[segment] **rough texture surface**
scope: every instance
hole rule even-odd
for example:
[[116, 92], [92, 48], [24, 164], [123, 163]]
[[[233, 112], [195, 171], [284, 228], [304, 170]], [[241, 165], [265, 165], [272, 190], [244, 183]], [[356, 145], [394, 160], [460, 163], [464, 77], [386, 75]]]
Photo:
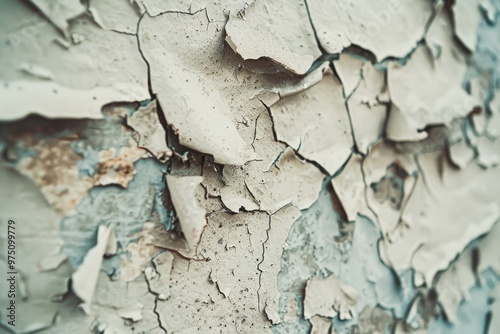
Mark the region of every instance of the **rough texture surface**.
[[[0, 5], [0, 248], [0, 333], [243, 333], [373, 334], [378, 333], [500, 333], [500, 50], [500, 0], [249, 0], [161, 0], [4, 0]], [[15, 315], [9, 310], [3, 305], [15, 305]]]

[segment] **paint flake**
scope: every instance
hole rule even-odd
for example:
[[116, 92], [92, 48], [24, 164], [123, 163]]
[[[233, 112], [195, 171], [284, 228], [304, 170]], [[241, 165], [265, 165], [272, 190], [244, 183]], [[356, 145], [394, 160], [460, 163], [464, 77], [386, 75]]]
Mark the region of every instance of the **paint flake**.
[[71, 278], [72, 284], [71, 283], [72, 289], [75, 293], [83, 302], [86, 308], [90, 306], [94, 298], [94, 294], [103, 258], [109, 238], [113, 228], [100, 225], [98, 229], [96, 245], [87, 253], [83, 262], [77, 270], [73, 273]]
[[278, 140], [286, 143], [307, 159], [317, 162], [330, 174], [334, 174], [348, 158], [351, 152], [352, 143], [350, 126], [342, 95], [342, 87], [331, 73], [326, 72], [321, 81], [306, 91], [285, 98], [271, 106], [272, 119]]
[[[429, 29], [426, 39], [426, 46], [420, 44], [404, 66], [394, 62], [389, 63], [388, 76], [388, 84], [392, 102], [398, 109], [400, 113], [389, 119], [388, 127], [396, 127], [392, 122], [402, 123], [412, 131], [411, 133], [417, 133], [413, 140], [421, 139], [419, 132], [429, 125], [450, 124], [453, 119], [466, 116], [480, 103], [476, 98], [470, 95], [462, 88], [461, 83], [467, 70], [466, 56], [454, 42], [451, 36], [452, 30], [450, 21], [442, 11], [433, 22]], [[434, 56], [429, 54], [429, 48], [439, 50], [439, 54]]]
[[[312, 31], [305, 20], [300, 20], [306, 13], [304, 7], [299, 6], [298, 2], [290, 3], [283, 1], [270, 1], [266, 2], [254, 1], [241, 12], [232, 14], [225, 26], [226, 34], [226, 41], [234, 51], [247, 60], [269, 59], [277, 65], [277, 72], [281, 67], [298, 75], [304, 74], [309, 70], [315, 57], [320, 54], [312, 37]], [[296, 23], [290, 26], [289, 22]]]
[[188, 245], [190, 249], [194, 249], [199, 242], [204, 226], [206, 225], [205, 212], [198, 204], [194, 196], [195, 189], [202, 182], [203, 178], [198, 176], [191, 176], [179, 177], [171, 175], [167, 175], [166, 180], [171, 196], [173, 204], [180, 221], [180, 226]]
[[127, 125], [131, 126], [137, 133], [139, 137], [138, 141], [138, 145], [146, 149], [161, 162], [165, 162], [172, 156], [172, 151], [167, 147], [165, 131], [158, 118], [157, 111], [157, 102], [153, 101], [148, 106], [139, 108], [132, 116], [127, 119]]
[[350, 286], [332, 275], [323, 279], [315, 277], [311, 278], [307, 283], [305, 292], [304, 309], [304, 318], [309, 319], [315, 316], [320, 316], [328, 318], [333, 318], [339, 316], [340, 320], [351, 319], [354, 314], [353, 308], [359, 297], [358, 293]]
[[[316, 29], [319, 41], [324, 49], [329, 53], [340, 53], [352, 44], [368, 50], [374, 54], [377, 61], [381, 61], [388, 57], [404, 58], [415, 46], [425, 33], [425, 27], [432, 13], [432, 4], [427, 1], [417, 1], [405, 0], [388, 2], [383, 0], [371, 1], [362, 1], [348, 2], [339, 0], [333, 2], [323, 1], [307, 1], [311, 16], [312, 22]], [[331, 22], [337, 22], [333, 26]]]
[[298, 158], [291, 148], [287, 148], [279, 158], [275, 165], [267, 173], [253, 173], [247, 177], [245, 182], [249, 190], [259, 205], [260, 210], [274, 213], [286, 205], [291, 204], [301, 209], [305, 209], [312, 205], [317, 198], [319, 193], [324, 175], [314, 166]]
[[475, 0], [456, 0], [452, 6], [454, 18], [455, 28], [455, 34], [470, 51], [474, 51], [477, 43], [477, 30], [482, 19], [480, 11], [480, 5], [485, 1]]

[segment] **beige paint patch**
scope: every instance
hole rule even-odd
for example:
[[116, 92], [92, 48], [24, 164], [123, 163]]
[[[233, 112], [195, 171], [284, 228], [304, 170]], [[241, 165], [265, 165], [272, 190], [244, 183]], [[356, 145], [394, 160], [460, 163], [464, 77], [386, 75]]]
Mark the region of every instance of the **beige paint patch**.
[[310, 334], [330, 334], [331, 332], [330, 330], [332, 326], [332, 323], [330, 319], [320, 316], [314, 315], [316, 316], [311, 317], [310, 322], [312, 327], [311, 328]]
[[104, 272], [100, 272], [97, 286], [95, 292], [95, 300], [90, 310], [90, 315], [88, 318], [92, 319], [92, 325], [86, 327], [92, 330], [107, 333], [126, 333], [133, 329], [140, 332], [163, 333], [158, 323], [157, 316], [154, 312], [156, 302], [154, 294], [148, 293], [148, 286], [143, 276], [128, 282], [120, 280], [111, 280]]
[[342, 87], [330, 72], [326, 72], [322, 81], [305, 91], [285, 98], [271, 106], [271, 110], [274, 127], [278, 140], [286, 143], [305, 158], [316, 162], [326, 169], [329, 174], [334, 174], [348, 158], [351, 153], [352, 142], [350, 125], [342, 94]]
[[99, 119], [103, 117], [101, 110], [105, 104], [115, 101], [127, 101], [131, 102], [141, 100], [146, 98], [147, 94], [144, 89], [137, 90], [134, 86], [126, 84], [122, 85], [117, 84], [110, 87], [98, 87], [88, 90], [78, 90], [61, 86], [59, 84], [49, 81], [21, 81], [5, 82], [0, 82], [0, 107], [2, 111], [0, 114], [0, 119], [7, 121], [17, 120], [25, 117], [33, 113], [49, 118], [80, 118]]
[[[424, 0], [414, 1], [410, 0], [388, 1], [383, 0], [345, 1], [341, 0], [331, 1], [308, 1], [312, 22], [315, 26], [320, 43], [328, 53], [341, 53], [343, 49], [351, 45], [355, 45], [371, 51], [379, 62], [390, 56], [398, 58], [403, 58], [412, 50], [425, 34], [425, 28], [432, 12], [432, 3]], [[333, 26], [331, 22], [337, 23]]]
[[[472, 112], [473, 108], [481, 104], [475, 97], [470, 95], [462, 88], [461, 83], [467, 70], [466, 58], [464, 54], [453, 41], [451, 23], [443, 11], [435, 19], [429, 29], [426, 39], [427, 48], [423, 45], [419, 46], [404, 66], [394, 62], [389, 63], [388, 76], [388, 84], [392, 102], [399, 110], [401, 114], [390, 118], [388, 127], [398, 127], [393, 122], [401, 123], [410, 128], [413, 134], [429, 125], [448, 124], [454, 119], [462, 117]], [[434, 55], [429, 54], [428, 48], [435, 51]], [[401, 120], [401, 116], [405, 117], [405, 121]]]
[[259, 310], [259, 278], [262, 274], [257, 267], [263, 259], [264, 242], [267, 237], [266, 231], [269, 227], [270, 218], [267, 214], [242, 212], [237, 215], [222, 212], [218, 212], [208, 217], [208, 223], [198, 246], [199, 260], [188, 260], [176, 257], [173, 264], [171, 274], [172, 289], [170, 298], [157, 304], [157, 311], [163, 326], [173, 332], [184, 333], [202, 332], [215, 333], [227, 331], [266, 333], [271, 333], [270, 324], [263, 310]]
[[320, 316], [328, 318], [333, 318], [338, 316], [340, 320], [351, 319], [354, 315], [354, 308], [359, 297], [358, 293], [349, 285], [332, 275], [323, 279], [316, 277], [311, 278], [307, 283], [305, 290], [304, 309], [304, 317], [309, 320], [314, 316]]
[[319, 56], [319, 51], [312, 36], [313, 32], [307, 21], [302, 19], [307, 15], [306, 9], [297, 1], [291, 2], [280, 1], [255, 1], [242, 11], [231, 15], [225, 26], [226, 36], [226, 41], [236, 53], [246, 60], [268, 59], [279, 66], [276, 71], [281, 67], [296, 74], [305, 74], [310, 68], [315, 57]]
[[470, 51], [474, 51], [477, 43], [477, 30], [482, 19], [480, 9], [480, 5], [485, 2], [481, 0], [456, 0], [452, 5], [455, 29], [455, 34]]
[[157, 159], [162, 162], [165, 162], [170, 159], [172, 152], [167, 146], [166, 141], [166, 134], [159, 120], [157, 112], [157, 102], [155, 100], [147, 106], [139, 108], [132, 116], [127, 119], [127, 124], [135, 130], [139, 138], [137, 141], [139, 146], [146, 149]]
[[205, 210], [200, 207], [194, 195], [197, 187], [201, 184], [203, 177], [199, 176], [189, 176], [179, 177], [171, 175], [167, 175], [166, 180], [172, 201], [174, 207], [179, 218], [180, 226], [188, 245], [190, 249], [194, 249], [199, 242], [205, 225], [206, 225]]
[[259, 210], [259, 205], [253, 197], [245, 183], [243, 182], [245, 177], [246, 172], [242, 167], [236, 166], [224, 166], [222, 181], [224, 185], [220, 189], [221, 200], [228, 209], [233, 212], [239, 212], [241, 208], [247, 211], [252, 211]]
[[221, 181], [223, 185], [220, 189], [220, 195], [225, 207], [234, 212], [238, 212], [242, 207], [247, 211], [259, 210], [259, 206], [249, 190], [245, 181], [247, 174], [257, 175], [264, 172], [268, 171], [279, 154], [285, 149], [285, 145], [276, 141], [273, 136], [272, 121], [268, 112], [262, 106], [262, 110], [256, 120], [254, 138], [251, 145], [262, 160], [252, 162], [244, 166], [224, 166]]
[[133, 323], [142, 320], [143, 318], [142, 312], [143, 306], [141, 303], [138, 302], [134, 303], [134, 304], [124, 308], [117, 310], [117, 314], [122, 318], [126, 320], [130, 320]]
[[324, 175], [313, 165], [299, 159], [295, 154], [292, 149], [287, 148], [267, 173], [252, 173], [246, 178], [245, 182], [254, 199], [259, 205], [260, 210], [272, 213], [289, 204], [293, 205], [300, 209], [305, 209], [311, 206], [315, 201], [319, 195]]

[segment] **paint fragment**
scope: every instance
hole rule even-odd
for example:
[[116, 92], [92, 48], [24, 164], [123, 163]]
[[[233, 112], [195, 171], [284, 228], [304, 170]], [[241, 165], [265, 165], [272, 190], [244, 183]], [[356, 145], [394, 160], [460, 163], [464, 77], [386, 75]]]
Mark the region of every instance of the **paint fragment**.
[[68, 29], [68, 21], [84, 13], [86, 9], [78, 0], [66, 0], [62, 1], [48, 2], [40, 0], [30, 0], [33, 4], [51, 20], [53, 24], [63, 32], [66, 33]]
[[127, 119], [127, 124], [133, 128], [137, 133], [139, 138], [138, 141], [138, 146], [146, 149], [161, 162], [165, 162], [172, 156], [172, 151], [167, 147], [166, 140], [166, 133], [158, 118], [157, 111], [157, 103], [156, 100], [147, 105], [149, 106], [139, 108], [132, 116]]
[[306, 91], [285, 98], [271, 106], [272, 119], [278, 140], [286, 143], [302, 156], [319, 164], [330, 174], [334, 174], [348, 158], [351, 152], [352, 142], [349, 121], [342, 96], [342, 87], [331, 73], [326, 72], [321, 81]]
[[8, 82], [4, 81], [0, 83], [0, 100], [2, 101], [0, 119], [7, 121], [17, 120], [25, 117], [33, 113], [49, 118], [77, 118], [98, 119], [102, 118], [101, 108], [106, 104], [115, 101], [138, 101], [147, 96], [144, 90], [136, 90], [132, 85], [115, 85], [111, 87], [99, 87], [88, 90], [78, 90], [61, 86], [59, 84], [48, 81], [20, 81]]
[[[318, 52], [313, 39], [311, 35], [312, 31], [305, 22], [297, 25], [301, 16], [307, 15], [304, 8], [292, 3], [286, 3], [282, 1], [270, 1], [266, 3], [258, 1], [252, 3], [241, 12], [232, 14], [225, 26], [226, 34], [226, 41], [236, 53], [246, 60], [268, 59], [277, 65], [277, 72], [282, 68], [296, 74], [305, 74], [311, 66], [315, 56]], [[280, 14], [285, 6], [287, 7], [287, 15]], [[290, 26], [289, 21], [293, 20], [296, 24]]]
[[179, 177], [170, 175], [167, 175], [166, 180], [171, 196], [174, 207], [179, 218], [180, 226], [188, 245], [189, 249], [194, 249], [199, 242], [201, 236], [205, 225], [206, 225], [205, 212], [198, 204], [194, 196], [195, 188], [200, 185], [203, 179], [202, 177], [192, 176]]
[[97, 243], [87, 254], [83, 262], [75, 272], [71, 276], [71, 282], [72, 289], [75, 293], [83, 302], [85, 308], [89, 308], [94, 297], [94, 292], [96, 287], [100, 269], [101, 269], [102, 260], [107, 246], [109, 237], [112, 232], [113, 227], [107, 227], [103, 225], [100, 225], [97, 234]]
[[[432, 13], [432, 4], [427, 1], [415, 1], [405, 0], [388, 2], [384, 0], [347, 2], [340, 0], [334, 2], [324, 1], [307, 1], [310, 12], [312, 23], [316, 28], [319, 41], [324, 49], [329, 53], [340, 53], [346, 48], [352, 45], [358, 46], [370, 51], [374, 54], [377, 61], [381, 61], [388, 57], [402, 58], [406, 56], [416, 45], [419, 40], [424, 36], [426, 25]], [[331, 22], [337, 22], [333, 26]], [[404, 27], [402, 32], [400, 27]]]
[[353, 308], [359, 297], [358, 293], [350, 286], [332, 275], [323, 279], [314, 277], [307, 282], [305, 293], [304, 308], [304, 318], [309, 319], [315, 316], [320, 316], [328, 318], [332, 318], [338, 316], [341, 320], [350, 319], [354, 316]]
[[466, 1], [462, 0], [458, 0], [454, 2], [452, 9], [453, 10], [455, 29], [455, 34], [470, 51], [474, 51], [477, 43], [477, 30], [482, 19], [481, 17], [480, 8], [481, 3], [485, 3], [484, 1], [476, 0]]

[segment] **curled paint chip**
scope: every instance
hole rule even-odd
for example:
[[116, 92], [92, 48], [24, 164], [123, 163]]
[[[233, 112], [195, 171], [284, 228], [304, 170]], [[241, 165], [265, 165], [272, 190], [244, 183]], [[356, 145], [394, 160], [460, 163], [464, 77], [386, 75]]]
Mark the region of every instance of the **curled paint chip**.
[[311, 19], [316, 29], [319, 41], [324, 49], [329, 53], [341, 53], [343, 49], [351, 45], [355, 45], [373, 52], [378, 62], [390, 56], [400, 58], [405, 57], [416, 45], [419, 40], [424, 36], [426, 24], [432, 13], [432, 3], [424, 0], [400, 0], [396, 1], [376, 0], [348, 1], [340, 0], [332, 1], [323, 0], [319, 1], [307, 1], [311, 15]]
[[108, 244], [108, 240], [114, 227], [107, 227], [103, 225], [100, 225], [97, 234], [97, 243], [93, 248], [89, 250], [85, 257], [83, 262], [71, 276], [72, 285], [72, 289], [75, 293], [83, 302], [86, 308], [89, 308], [94, 296], [94, 292], [97, 285], [99, 273], [101, 269], [102, 260]]
[[[255, 60], [263, 58], [268, 59], [290, 71], [297, 74], [303, 74], [307, 72], [311, 66], [314, 59], [313, 54], [299, 53], [298, 44], [308, 43], [313, 44], [312, 38], [307, 39], [302, 35], [298, 35], [300, 42], [292, 39], [286, 40], [282, 36], [291, 34], [288, 30], [301, 30], [307, 33], [307, 29], [302, 28], [305, 22], [301, 24], [297, 20], [294, 25], [289, 25], [288, 21], [292, 19], [291, 17], [286, 17], [286, 22], [280, 19], [284, 18], [276, 15], [280, 9], [278, 4], [285, 3], [282, 1], [270, 1], [266, 3], [259, 1], [254, 1], [241, 13], [231, 15], [225, 26], [226, 34], [226, 41], [237, 54], [241, 55], [244, 60]], [[293, 16], [297, 11], [290, 8], [301, 8], [294, 3], [286, 3], [287, 12]], [[294, 51], [290, 50], [288, 44], [295, 46]], [[293, 35], [296, 40], [297, 35]]]
[[127, 119], [127, 124], [137, 131], [139, 138], [138, 145], [146, 149], [150, 152], [160, 161], [164, 162], [168, 160], [172, 154], [172, 151], [167, 147], [165, 130], [163, 128], [158, 117], [156, 108], [157, 104], [156, 100], [147, 105], [149, 106], [139, 108], [132, 116]]
[[17, 120], [23, 118], [32, 113], [36, 113], [48, 118], [81, 118], [98, 119], [103, 118], [101, 108], [106, 104], [116, 101], [139, 101], [145, 99], [148, 95], [145, 89], [138, 89], [132, 85], [127, 84], [123, 85], [116, 84], [110, 87], [97, 87], [86, 90], [75, 89], [64, 87], [56, 83], [49, 81], [24, 81], [20, 80], [11, 82], [1, 81], [0, 84], [0, 119], [6, 121]]
[[200, 185], [203, 179], [201, 176], [186, 176], [180, 177], [171, 175], [167, 175], [166, 180], [174, 207], [179, 218], [180, 226], [188, 245], [191, 250], [194, 249], [199, 242], [201, 235], [206, 224], [205, 210], [200, 207], [194, 195], [196, 187]]

